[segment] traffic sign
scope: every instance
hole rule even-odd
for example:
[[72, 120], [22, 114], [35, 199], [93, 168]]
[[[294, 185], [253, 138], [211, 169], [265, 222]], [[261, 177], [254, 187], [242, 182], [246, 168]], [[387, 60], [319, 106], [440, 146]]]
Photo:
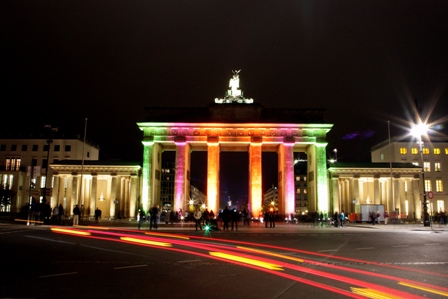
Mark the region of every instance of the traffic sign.
[[434, 195], [435, 194], [431, 191], [429, 191], [428, 190], [427, 195], [429, 199], [433, 199]]

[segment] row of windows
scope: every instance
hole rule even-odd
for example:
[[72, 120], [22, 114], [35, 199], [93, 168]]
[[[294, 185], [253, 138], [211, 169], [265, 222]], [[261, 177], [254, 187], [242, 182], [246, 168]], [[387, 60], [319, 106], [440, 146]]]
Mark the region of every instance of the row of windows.
[[[431, 163], [429, 162], [424, 162], [424, 163], [423, 167], [425, 172], [431, 172]], [[434, 171], [437, 172], [441, 172], [442, 170], [441, 163], [439, 162], [435, 162], [434, 165]], [[418, 166], [420, 165], [417, 163], [413, 163]]]
[[[401, 148], [400, 149], [400, 153], [401, 155], [405, 155], [408, 153], [408, 149], [403, 147]], [[433, 154], [436, 155], [440, 155], [441, 153], [441, 149], [439, 148], [434, 148], [433, 150]], [[425, 156], [426, 155], [430, 154], [430, 149], [428, 148], [422, 148], [422, 152]], [[411, 148], [411, 154], [413, 155], [417, 155], [419, 152], [418, 148]], [[448, 148], [445, 148], [445, 154], [447, 154], [448, 156]]]
[[[61, 151], [61, 145], [54, 145], [53, 147], [53, 151], [57, 152]], [[37, 144], [31, 146], [31, 151], [33, 151], [34, 152], [39, 151], [39, 145], [35, 145]], [[27, 144], [23, 144], [21, 147], [21, 151], [25, 152], [28, 151], [28, 146]], [[70, 152], [71, 150], [71, 145], [65, 145], [64, 147], [64, 151], [66, 152]], [[0, 147], [0, 151], [6, 151], [6, 144], [1, 144]], [[18, 146], [14, 144], [12, 145], [11, 146], [11, 151], [17, 151]], [[48, 145], [43, 145], [43, 151], [48, 151], [49, 147]]]
[[296, 176], [296, 181], [306, 181], [306, 176]]
[[[442, 180], [438, 179], [436, 181], [436, 186], [435, 192], [439, 193], [443, 192], [443, 184]], [[425, 180], [425, 190], [427, 191], [431, 191], [433, 190], [431, 180]]]

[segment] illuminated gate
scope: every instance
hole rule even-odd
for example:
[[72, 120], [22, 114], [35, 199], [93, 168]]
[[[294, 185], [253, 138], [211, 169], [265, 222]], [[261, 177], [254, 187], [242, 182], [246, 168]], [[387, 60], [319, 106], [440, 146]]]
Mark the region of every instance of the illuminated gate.
[[249, 152], [249, 206], [254, 216], [261, 211], [263, 202], [262, 177], [262, 152], [276, 152], [278, 156], [278, 184], [279, 196], [278, 211], [280, 215], [295, 213], [294, 152], [306, 152], [308, 163], [308, 194], [309, 210], [329, 210], [326, 159], [326, 135], [331, 128], [332, 124], [323, 124], [323, 109], [269, 109], [254, 103], [252, 99], [245, 99], [239, 89], [238, 71], [234, 73], [229, 85], [230, 89], [224, 99], [215, 99], [215, 102], [204, 108], [147, 108], [147, 121], [137, 124], [143, 132], [143, 146], [142, 199], [143, 209], [147, 210], [152, 204], [160, 204], [160, 191], [161, 155], [163, 151], [176, 151], [174, 210], [185, 209], [189, 201], [190, 185], [190, 155], [192, 151], [207, 151], [207, 208], [216, 212], [219, 208], [220, 168], [220, 152], [225, 151]]

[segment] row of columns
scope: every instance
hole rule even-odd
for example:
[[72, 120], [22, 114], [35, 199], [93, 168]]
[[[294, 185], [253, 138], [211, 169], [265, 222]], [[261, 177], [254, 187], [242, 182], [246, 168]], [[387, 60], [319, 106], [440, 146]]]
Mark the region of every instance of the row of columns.
[[[294, 142], [278, 143], [277, 149], [278, 157], [279, 213], [283, 215], [295, 213], [294, 151]], [[161, 160], [162, 146], [152, 140], [143, 141], [144, 149], [142, 180], [142, 194], [144, 209], [146, 210], [151, 206], [160, 203], [160, 180], [157, 176], [161, 169]], [[190, 185], [189, 177], [191, 160], [191, 146], [183, 137], [178, 137], [173, 141], [176, 147], [175, 178], [174, 210], [184, 209], [189, 201]], [[329, 206], [328, 199], [327, 177], [325, 143], [321, 146], [311, 145], [307, 146], [307, 153], [311, 160], [308, 166], [315, 180], [311, 180], [309, 185], [313, 190], [314, 197], [309, 197], [312, 201], [311, 208], [323, 207], [327, 210]], [[254, 138], [248, 146], [249, 162], [248, 168], [249, 176], [249, 208], [255, 214], [261, 212], [263, 207], [262, 172], [262, 138]], [[207, 138], [207, 208], [216, 212], [219, 208], [220, 184], [220, 152], [226, 148], [219, 141], [219, 136], [212, 136]]]
[[[115, 218], [115, 217], [126, 218], [134, 218], [136, 211], [136, 201], [139, 191], [139, 179], [137, 175], [126, 176], [108, 175], [102, 175], [103, 179], [99, 179], [97, 175], [87, 175], [82, 177], [82, 184], [80, 175], [54, 175], [54, 184], [51, 199], [51, 207], [62, 204], [65, 211], [65, 215], [72, 215], [72, 211], [76, 204], [80, 207], [84, 204], [84, 215], [93, 217], [96, 207], [102, 206], [102, 217]], [[98, 187], [99, 181], [103, 185], [100, 193]], [[101, 192], [103, 197], [100, 201]]]
[[[393, 177], [391, 186], [391, 178], [377, 176], [369, 178], [362, 178], [358, 177], [344, 178], [332, 177], [331, 182], [333, 211], [338, 211], [343, 210], [350, 213], [355, 211], [355, 205], [366, 204], [384, 205], [385, 211], [391, 212], [399, 210], [401, 218], [407, 213], [407, 217], [411, 219], [421, 219], [421, 206], [419, 186], [419, 182], [418, 178], [407, 178]], [[370, 198], [370, 202], [366, 201]]]

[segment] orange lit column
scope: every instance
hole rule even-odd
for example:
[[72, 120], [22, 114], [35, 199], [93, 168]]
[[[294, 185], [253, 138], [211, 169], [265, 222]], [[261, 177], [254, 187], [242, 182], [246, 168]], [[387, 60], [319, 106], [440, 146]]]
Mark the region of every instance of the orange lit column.
[[262, 147], [261, 138], [254, 140], [254, 137], [249, 147], [249, 204], [250, 210], [253, 215], [258, 215], [262, 210]]
[[282, 216], [295, 213], [295, 195], [294, 172], [294, 162], [293, 147], [294, 143], [285, 142], [279, 145], [278, 157], [279, 159], [278, 163], [279, 171], [279, 201], [278, 205], [279, 209], [278, 213]]
[[190, 165], [190, 145], [186, 143], [185, 137], [176, 137], [175, 141], [176, 147], [176, 170], [175, 175], [174, 198], [174, 210], [179, 211], [179, 209], [184, 209], [186, 205], [186, 202], [189, 198], [189, 177], [188, 177]]
[[207, 180], [207, 205], [208, 209], [213, 210], [216, 214], [219, 207], [219, 185], [220, 163], [220, 153], [219, 136], [212, 136], [208, 138], [207, 143], [208, 147]]

